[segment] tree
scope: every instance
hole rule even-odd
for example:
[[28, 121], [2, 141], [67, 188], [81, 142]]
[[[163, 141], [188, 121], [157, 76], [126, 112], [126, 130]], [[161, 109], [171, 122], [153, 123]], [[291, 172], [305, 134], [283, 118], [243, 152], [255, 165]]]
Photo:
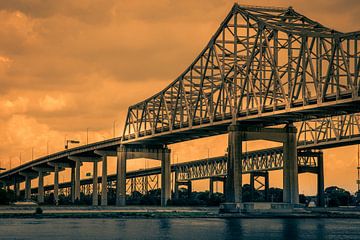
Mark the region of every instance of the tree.
[[350, 193], [344, 189], [340, 188], [336, 186], [332, 186], [325, 189], [325, 193], [327, 197], [328, 201], [328, 205], [329, 207], [348, 206], [352, 201], [352, 197]]

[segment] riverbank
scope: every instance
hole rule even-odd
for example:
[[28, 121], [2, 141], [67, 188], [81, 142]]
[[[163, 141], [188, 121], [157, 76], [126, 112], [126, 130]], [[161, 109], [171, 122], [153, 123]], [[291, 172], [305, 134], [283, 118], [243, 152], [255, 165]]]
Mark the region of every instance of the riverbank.
[[302, 208], [285, 211], [257, 211], [246, 213], [221, 214], [218, 207], [168, 207], [164, 208], [151, 206], [147, 207], [128, 206], [126, 207], [115, 207], [111, 206], [105, 207], [71, 206], [41, 206], [42, 212], [41, 214], [36, 214], [36, 206], [0, 206], [0, 218], [355, 218], [360, 219], [360, 208]]

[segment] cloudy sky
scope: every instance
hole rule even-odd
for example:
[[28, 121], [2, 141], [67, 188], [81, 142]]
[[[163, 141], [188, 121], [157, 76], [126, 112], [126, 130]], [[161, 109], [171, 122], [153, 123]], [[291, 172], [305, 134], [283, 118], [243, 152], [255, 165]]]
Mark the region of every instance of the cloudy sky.
[[[192, 61], [205, 45], [233, 5], [233, 1], [218, 0], [174, 1], [167, 0], [147, 1], [126, 0], [118, 1], [101, 1], [67, 0], [59, 1], [25, 0], [0, 1], [0, 73], [0, 161], [2, 167], [9, 167], [11, 157], [13, 166], [18, 165], [20, 151], [23, 162], [31, 160], [33, 148], [35, 158], [64, 148], [64, 138], [77, 139], [86, 144], [88, 127], [89, 143], [113, 137], [113, 126], [115, 122], [117, 136], [121, 133], [128, 106], [149, 96], [162, 89], [181, 73]], [[299, 12], [331, 28], [346, 32], [360, 30], [360, 0], [320, 0], [286, 1], [274, 0], [250, 1], [240, 1], [244, 4], [275, 6], [292, 6]], [[325, 173], [327, 186], [336, 184], [355, 192], [356, 147], [348, 147], [325, 151]], [[226, 147], [226, 141], [224, 135], [218, 137], [172, 146], [174, 158], [183, 161], [205, 157], [223, 154]], [[310, 176], [300, 177], [300, 192], [314, 193], [317, 178]], [[270, 185], [281, 186], [281, 177], [275, 173]], [[135, 162], [130, 168], [141, 167], [143, 163]], [[255, 148], [260, 145], [256, 143], [248, 147]], [[113, 172], [113, 163], [110, 167]]]

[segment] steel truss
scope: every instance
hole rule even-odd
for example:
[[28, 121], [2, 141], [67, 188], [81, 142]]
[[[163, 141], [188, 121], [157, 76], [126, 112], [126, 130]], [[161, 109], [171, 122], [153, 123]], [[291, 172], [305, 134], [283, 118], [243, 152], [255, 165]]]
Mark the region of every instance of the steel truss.
[[128, 178], [126, 181], [126, 186], [127, 184], [126, 190], [128, 194], [135, 193], [133, 192], [138, 192], [142, 194], [147, 194], [149, 191], [158, 189], [159, 187], [159, 175], [155, 174], [157, 175], [151, 175], [136, 177]]
[[302, 121], [313, 118], [356, 112], [360, 110], [355, 102], [359, 100], [359, 81], [360, 61], [359, 32], [343, 33], [330, 29], [302, 15], [291, 8], [276, 8], [245, 6], [235, 4], [232, 9], [202, 52], [180, 76], [162, 91], [144, 101], [129, 107], [123, 137], [123, 142], [148, 136], [159, 136], [177, 130], [190, 130], [196, 126], [203, 127], [227, 124], [234, 120], [265, 125], [274, 125], [291, 121]]
[[[177, 166], [175, 171], [178, 175], [177, 177], [178, 181], [185, 181], [201, 179], [220, 176], [226, 176], [227, 172], [227, 156], [219, 157], [201, 160]], [[272, 148], [267, 150], [251, 152], [243, 155], [242, 164], [243, 167], [242, 172], [244, 174], [267, 171], [278, 170], [283, 168], [283, 155], [282, 148]], [[298, 164], [299, 168], [303, 167], [310, 168], [317, 168], [317, 159], [319, 155], [319, 152], [303, 151], [305, 152], [298, 152]]]
[[356, 142], [360, 142], [360, 114], [352, 114], [336, 116], [329, 117], [321, 119], [316, 119], [302, 122], [299, 129], [298, 138], [298, 147], [302, 148], [306, 147], [317, 148], [326, 148], [334, 146], [340, 146], [345, 144], [349, 142], [356, 144]]

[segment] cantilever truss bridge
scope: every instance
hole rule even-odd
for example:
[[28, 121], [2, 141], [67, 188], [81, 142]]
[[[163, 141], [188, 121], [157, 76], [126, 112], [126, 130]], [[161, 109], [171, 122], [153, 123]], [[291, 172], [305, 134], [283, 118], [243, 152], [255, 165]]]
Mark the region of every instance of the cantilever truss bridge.
[[226, 126], [235, 121], [255, 125], [267, 126], [318, 118], [326, 116], [359, 112], [359, 81], [360, 51], [359, 40], [360, 32], [344, 33], [330, 29], [290, 8], [276, 8], [245, 6], [235, 4], [207, 45], [184, 72], [162, 91], [143, 101], [129, 107], [123, 138], [124, 143], [153, 141], [171, 143], [227, 132]]

